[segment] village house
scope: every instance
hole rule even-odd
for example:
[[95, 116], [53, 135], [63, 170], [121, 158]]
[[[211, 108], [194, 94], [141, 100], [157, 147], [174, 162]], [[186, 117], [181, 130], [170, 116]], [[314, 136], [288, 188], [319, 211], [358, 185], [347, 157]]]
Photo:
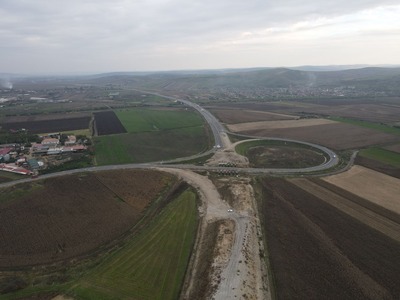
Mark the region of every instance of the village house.
[[55, 138], [44, 138], [41, 143], [42, 145], [47, 146], [50, 148], [55, 147], [57, 147], [58, 146], [60, 142], [59, 139]]
[[66, 141], [64, 143], [65, 146], [71, 146], [76, 144], [76, 137], [77, 136], [71, 135], [69, 136], [68, 136]]

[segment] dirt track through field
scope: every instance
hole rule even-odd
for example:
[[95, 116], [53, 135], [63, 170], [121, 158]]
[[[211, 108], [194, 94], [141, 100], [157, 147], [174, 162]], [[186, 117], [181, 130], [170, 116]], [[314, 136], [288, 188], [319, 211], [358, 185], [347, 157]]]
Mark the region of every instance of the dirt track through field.
[[[199, 280], [195, 271], [199, 269], [198, 265], [202, 263], [199, 259], [199, 254], [203, 251], [202, 246], [205, 239], [204, 233], [207, 226], [217, 220], [223, 220], [218, 230], [228, 230], [226, 235], [219, 234], [220, 239], [214, 247], [213, 267], [210, 276], [214, 290], [212, 291], [213, 299], [241, 299], [245, 294], [247, 299], [270, 299], [271, 297], [268, 291], [268, 282], [265, 278], [264, 264], [259, 257], [260, 249], [258, 235], [260, 226], [256, 217], [254, 197], [249, 182], [240, 183], [240, 189], [247, 192], [240, 195], [239, 201], [246, 202], [242, 210], [228, 211], [231, 207], [222, 199], [215, 186], [207, 177], [189, 171], [174, 169], [162, 169], [180, 177], [198, 190], [202, 203], [200, 214], [203, 218], [201, 234], [199, 238], [198, 246], [194, 260], [191, 277], [186, 291], [182, 297], [184, 299], [192, 299], [195, 295], [192, 289], [194, 285], [193, 280]], [[234, 231], [233, 239], [228, 232]]]
[[337, 194], [306, 179], [299, 178], [297, 179], [293, 179], [287, 180], [290, 182], [327, 203], [365, 224], [378, 231], [397, 241], [400, 241], [400, 224], [393, 221], [375, 212]]

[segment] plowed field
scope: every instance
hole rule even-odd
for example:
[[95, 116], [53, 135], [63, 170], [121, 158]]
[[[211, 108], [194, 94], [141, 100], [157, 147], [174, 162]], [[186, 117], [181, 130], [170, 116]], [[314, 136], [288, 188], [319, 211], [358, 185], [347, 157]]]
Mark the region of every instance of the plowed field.
[[272, 137], [287, 138], [320, 144], [336, 150], [353, 149], [379, 144], [392, 143], [400, 140], [400, 137], [395, 135], [385, 133], [370, 129], [348, 124], [341, 123], [337, 124], [329, 124], [301, 127], [282, 128], [270, 129], [264, 126], [259, 127], [258, 129], [254, 128], [248, 130], [236, 131], [239, 133], [264, 137]]
[[212, 109], [211, 111], [222, 123], [232, 124], [248, 122], [265, 121], [288, 120], [297, 119], [298, 116], [289, 115], [270, 112], [261, 111], [247, 110], [231, 109], [227, 108], [225, 109]]
[[89, 127], [90, 117], [85, 115], [84, 117], [75, 117], [58, 119], [54, 119], [33, 121], [10, 122], [1, 124], [1, 127], [8, 130], [18, 130], [23, 128], [27, 130], [32, 133], [43, 133], [58, 132], [71, 131], [83, 129], [87, 129]]
[[[379, 123], [395, 123], [399, 121], [400, 108], [399, 104], [399, 98], [387, 98], [384, 100], [373, 103], [369, 100], [357, 99], [351, 98], [353, 99], [332, 99], [316, 100], [316, 103], [311, 101], [307, 102], [301, 101], [282, 101], [259, 103], [228, 103], [212, 104], [217, 109], [229, 109], [249, 110], [264, 111], [295, 115], [308, 114], [315, 114], [325, 116], [330, 115], [350, 118], [358, 120], [362, 120]], [[387, 101], [390, 103], [383, 103]]]
[[234, 132], [240, 132], [252, 130], [267, 129], [281, 129], [296, 128], [313, 126], [317, 126], [331, 124], [338, 124], [337, 122], [325, 119], [303, 119], [299, 120], [294, 120], [266, 121], [252, 122], [237, 124], [233, 124], [228, 126], [229, 129]]
[[95, 119], [95, 133], [100, 136], [103, 135], [125, 133], [127, 132], [123, 125], [114, 112], [115, 111], [102, 111], [104, 112], [100, 112], [94, 113]]
[[325, 178], [324, 180], [350, 192], [358, 195], [376, 204], [400, 214], [400, 180], [360, 166], [355, 166], [347, 172]]
[[125, 233], [141, 218], [146, 207], [156, 197], [174, 180], [172, 176], [154, 171], [113, 171], [93, 174], [92, 173], [54, 178], [1, 190], [0, 201], [0, 267], [11, 267], [43, 264], [83, 255], [107, 245]]
[[270, 178], [261, 181], [262, 189], [262, 205], [263, 223], [267, 238], [268, 251], [276, 292], [278, 299], [398, 299], [400, 295], [400, 260], [399, 215], [386, 209], [319, 179], [312, 180], [302, 179], [293, 179], [289, 180]]
[[400, 144], [395, 144], [397, 145], [393, 145], [385, 147], [385, 149], [395, 152], [400, 153]]
[[378, 172], [386, 174], [393, 177], [400, 178], [400, 168], [395, 167], [387, 164], [382, 163], [378, 161], [364, 157], [358, 155], [355, 161], [356, 164], [360, 165]]

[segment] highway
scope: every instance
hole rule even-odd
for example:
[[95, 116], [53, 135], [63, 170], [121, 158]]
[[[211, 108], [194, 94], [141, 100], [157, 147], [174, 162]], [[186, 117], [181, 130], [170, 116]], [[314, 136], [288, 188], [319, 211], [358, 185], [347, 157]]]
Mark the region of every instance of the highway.
[[[98, 166], [64, 171], [42, 175], [35, 179], [29, 178], [0, 184], [0, 188], [14, 185], [18, 183], [27, 182], [34, 180], [42, 179], [84, 172], [91, 172], [108, 170], [129, 169], [142, 169], [159, 168], [180, 169], [198, 171], [207, 171], [218, 172], [222, 170], [226, 171], [230, 171], [242, 174], [248, 174], [291, 175], [313, 173], [327, 170], [335, 166], [340, 161], [335, 152], [323, 146], [305, 142], [290, 139], [274, 138], [275, 137], [268, 138], [242, 135], [240, 136], [256, 139], [274, 140], [299, 143], [313, 147], [327, 154], [329, 159], [320, 165], [306, 168], [287, 169], [261, 168], [242, 168], [203, 166], [198, 166], [186, 164], [179, 164], [179, 161], [197, 158], [217, 151], [222, 151], [229, 146], [229, 140], [227, 132], [221, 123], [207, 110], [196, 104], [189, 101], [178, 98], [139, 90], [142, 92], [155, 95], [183, 103], [199, 112], [207, 122], [213, 132], [215, 143], [214, 148], [206, 152], [195, 155], [185, 158], [176, 159], [171, 161], [147, 163]], [[176, 162], [176, 164], [167, 164], [172, 162]]]
[[[85, 172], [91, 172], [128, 169], [163, 169], [167, 172], [178, 175], [191, 185], [196, 188], [204, 204], [205, 210], [201, 223], [202, 229], [198, 238], [199, 242], [205, 239], [205, 229], [209, 224], [210, 220], [230, 220], [234, 222], [233, 242], [227, 256], [228, 260], [226, 266], [219, 266], [221, 269], [220, 278], [216, 286], [215, 299], [230, 299], [239, 298], [242, 294], [240, 287], [248, 286], [257, 299], [271, 299], [268, 288], [265, 288], [265, 280], [261, 260], [255, 260], [261, 251], [259, 247], [259, 236], [256, 229], [256, 212], [247, 207], [246, 211], [234, 211], [228, 203], [222, 199], [216, 188], [209, 178], [190, 171], [226, 172], [231, 175], [242, 174], [259, 174], [300, 175], [327, 170], [335, 166], [339, 160], [336, 154], [328, 148], [310, 143], [302, 142], [288, 139], [251, 137], [250, 138], [274, 140], [299, 143], [316, 148], [325, 153], [326, 161], [320, 165], [306, 168], [292, 169], [248, 168], [205, 166], [198, 166], [179, 163], [180, 159], [172, 160], [177, 164], [168, 164], [161, 162], [99, 166], [70, 170], [42, 175], [37, 178], [29, 178], [0, 184], [0, 187], [9, 187], [20, 183]], [[221, 151], [233, 151], [226, 131], [223, 126], [210, 112], [198, 105], [187, 100], [183, 100], [172, 97], [155, 94], [169, 99], [180, 102], [198, 111], [204, 118], [213, 132], [215, 143], [211, 150], [189, 157], [194, 158]], [[247, 262], [246, 254], [251, 257], [249, 266], [242, 261]], [[255, 201], [249, 192], [248, 201]], [[243, 275], [238, 276], [238, 270], [244, 270]], [[195, 256], [194, 260], [197, 264], [202, 263]], [[217, 271], [209, 271], [215, 275]]]
[[194, 109], [200, 113], [206, 121], [210, 127], [212, 131], [214, 138], [215, 143], [214, 147], [217, 149], [225, 149], [228, 145], [228, 140], [227, 142], [228, 137], [223, 126], [209, 111], [194, 103], [190, 101], [170, 96], [164, 95], [157, 93], [142, 90], [132, 89], [132, 90], [140, 92], [157, 96], [179, 102], [188, 106]]
[[[198, 111], [205, 119], [212, 130], [215, 142], [214, 146], [218, 152], [225, 149], [230, 145], [229, 139], [227, 134], [228, 132], [215, 116], [213, 115], [207, 110], [199, 105], [187, 100], [151, 92], [140, 90], [135, 90], [137, 91], [154, 95], [175, 101], [178, 101]], [[303, 173], [321, 171], [331, 168], [336, 165], [339, 161], [338, 157], [335, 152], [323, 146], [311, 143], [291, 139], [287, 139], [270, 137], [263, 137], [251, 136], [236, 134], [239, 136], [257, 139], [272, 140], [291, 142], [298, 143], [316, 148], [325, 153], [329, 156], [329, 160], [318, 166], [300, 169], [257, 169], [259, 173], [277, 173], [281, 174], [298, 173]], [[249, 173], [256, 173], [251, 169], [247, 169]], [[203, 153], [199, 156], [205, 155]]]

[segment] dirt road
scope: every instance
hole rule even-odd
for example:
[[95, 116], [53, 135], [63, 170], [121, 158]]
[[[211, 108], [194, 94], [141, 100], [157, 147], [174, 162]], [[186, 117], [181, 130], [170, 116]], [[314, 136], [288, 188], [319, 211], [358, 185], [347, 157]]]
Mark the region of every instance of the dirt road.
[[[246, 299], [271, 299], [268, 290], [268, 279], [266, 275], [265, 264], [259, 256], [263, 249], [263, 244], [259, 242], [261, 228], [258, 220], [253, 191], [248, 178], [229, 181], [229, 185], [235, 196], [234, 203], [232, 207], [226, 201], [222, 199], [215, 186], [208, 178], [187, 170], [167, 169], [161, 169], [178, 176], [197, 189], [202, 200], [200, 211], [202, 218], [201, 230], [197, 249], [193, 264], [192, 273], [196, 272], [197, 266], [203, 262], [199, 260], [199, 253], [203, 251], [202, 247], [206, 228], [209, 224], [218, 220], [224, 220], [222, 231], [218, 236], [218, 241], [215, 245], [211, 274], [209, 276], [213, 289], [210, 293], [213, 299], [242, 299], [246, 294]], [[193, 284], [189, 283], [182, 299], [191, 299]], [[196, 274], [190, 274], [192, 281], [196, 280]], [[233, 230], [233, 235], [229, 233]]]

